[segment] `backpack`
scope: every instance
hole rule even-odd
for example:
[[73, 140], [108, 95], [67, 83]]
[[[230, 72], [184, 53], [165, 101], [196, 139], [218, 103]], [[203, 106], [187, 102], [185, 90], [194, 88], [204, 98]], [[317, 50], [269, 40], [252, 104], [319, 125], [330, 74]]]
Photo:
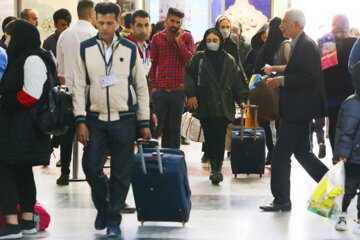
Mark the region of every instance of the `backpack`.
[[42, 132], [46, 134], [58, 136], [63, 135], [74, 122], [72, 99], [72, 96], [67, 88], [64, 88], [60, 86], [56, 86], [47, 91], [42, 104], [37, 110], [36, 123], [39, 128]]
[[[37, 201], [34, 207], [34, 218], [35, 226], [38, 232], [41, 231], [46, 230], [49, 226], [51, 219], [50, 215], [47, 211], [44, 206]], [[4, 226], [6, 223], [5, 217], [0, 207], [0, 227]], [[17, 208], [18, 214], [17, 213], [19, 221], [21, 218], [21, 210], [19, 204]]]
[[44, 84], [43, 92], [39, 100], [36, 104], [32, 109], [32, 113], [35, 124], [40, 130], [44, 134], [59, 136], [65, 134], [68, 128], [74, 124], [74, 120], [72, 100], [72, 96], [70, 93], [68, 88], [60, 86], [53, 87], [53, 84], [56, 78], [56, 70], [52, 69], [47, 66], [48, 78]]

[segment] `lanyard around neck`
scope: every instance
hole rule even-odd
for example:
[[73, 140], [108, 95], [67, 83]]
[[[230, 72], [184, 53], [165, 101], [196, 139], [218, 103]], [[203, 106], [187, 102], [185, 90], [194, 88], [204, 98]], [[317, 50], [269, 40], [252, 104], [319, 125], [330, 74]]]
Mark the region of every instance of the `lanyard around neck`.
[[[112, 66], [114, 50], [113, 46], [114, 44], [114, 42], [112, 43], [110, 47], [112, 50], [112, 52], [108, 63], [106, 60], [106, 46], [103, 40], [102, 43], [103, 47], [103, 51], [102, 53], [101, 48], [100, 51], [101, 53], [105, 63], [105, 69], [106, 75], [110, 75], [111, 70]], [[100, 46], [98, 47], [100, 48]]]
[[143, 52], [138, 43], [137, 44], [137, 45], [138, 49], [142, 52], [143, 58], [143, 64], [147, 63], [145, 64], [149, 65], [148, 52], [148, 50], [144, 42], [144, 50]]

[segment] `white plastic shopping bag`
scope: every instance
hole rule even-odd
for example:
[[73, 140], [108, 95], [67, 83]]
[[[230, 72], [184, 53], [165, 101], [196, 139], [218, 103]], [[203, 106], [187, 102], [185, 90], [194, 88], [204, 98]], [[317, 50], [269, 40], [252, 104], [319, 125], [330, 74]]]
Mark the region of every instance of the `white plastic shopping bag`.
[[344, 163], [342, 160], [326, 173], [313, 193], [308, 201], [308, 210], [315, 213], [325, 217], [334, 218], [341, 212], [341, 208], [342, 202], [345, 186], [345, 168]]

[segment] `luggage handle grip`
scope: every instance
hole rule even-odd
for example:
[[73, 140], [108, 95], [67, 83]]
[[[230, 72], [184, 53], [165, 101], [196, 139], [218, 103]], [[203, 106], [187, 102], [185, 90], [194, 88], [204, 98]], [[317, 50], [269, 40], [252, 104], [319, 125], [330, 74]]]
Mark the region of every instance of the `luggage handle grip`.
[[[255, 109], [255, 115], [253, 125], [254, 123], [254, 141], [256, 141], [257, 137], [257, 113], [258, 107], [257, 105], [253, 105], [247, 104], [249, 105], [245, 105], [245, 107], [243, 109], [249, 108], [247, 109]], [[244, 132], [245, 126], [244, 121], [244, 117], [241, 117], [241, 121], [240, 134], [240, 138], [242, 142], [244, 139]]]
[[137, 139], [137, 140], [140, 156], [141, 163], [144, 175], [145, 174], [147, 174], [147, 172], [145, 160], [144, 156], [143, 147], [142, 145], [149, 143], [157, 144], [156, 145], [156, 150], [158, 163], [160, 175], [164, 174], [163, 173], [163, 169], [161, 157], [159, 144], [158, 140], [154, 139], [148, 139], [148, 140], [141, 138]]

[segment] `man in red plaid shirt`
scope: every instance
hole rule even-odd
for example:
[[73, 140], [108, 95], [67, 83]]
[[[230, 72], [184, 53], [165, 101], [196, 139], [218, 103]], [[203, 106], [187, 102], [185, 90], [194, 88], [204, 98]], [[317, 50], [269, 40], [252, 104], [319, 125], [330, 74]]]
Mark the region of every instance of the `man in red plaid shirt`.
[[[183, 80], [184, 78], [184, 69], [186, 64], [195, 53], [194, 41], [190, 33], [184, 31], [181, 27], [184, 16], [183, 12], [174, 8], [169, 8], [165, 22], [166, 26], [165, 30], [155, 35], [151, 43], [151, 52], [152, 64], [150, 73], [152, 101], [155, 113], [157, 117], [158, 121], [155, 137], [159, 137], [163, 125], [167, 125], [170, 127], [166, 129], [168, 138], [162, 140], [162, 148], [180, 148], [180, 126], [185, 100], [185, 96], [183, 92], [184, 86]], [[167, 115], [166, 119], [169, 123], [164, 123], [165, 115]]]

